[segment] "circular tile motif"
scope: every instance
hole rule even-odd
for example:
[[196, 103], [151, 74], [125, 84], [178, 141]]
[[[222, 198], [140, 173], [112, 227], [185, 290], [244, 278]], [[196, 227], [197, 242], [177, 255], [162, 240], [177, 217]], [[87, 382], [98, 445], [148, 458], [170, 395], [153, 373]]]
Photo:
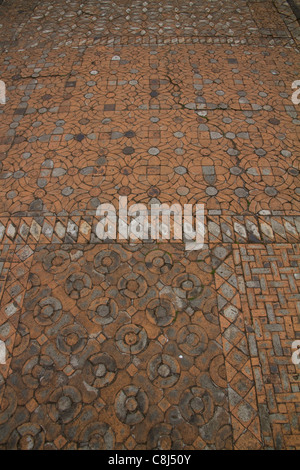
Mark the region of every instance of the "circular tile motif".
[[61, 424], [66, 424], [70, 422], [80, 413], [82, 406], [82, 398], [80, 393], [75, 387], [69, 386], [59, 388], [52, 393], [49, 398], [49, 402], [47, 406], [50, 418], [55, 422]]
[[89, 385], [95, 388], [101, 388], [109, 385], [115, 380], [117, 373], [117, 365], [115, 359], [107, 353], [100, 353], [92, 356], [89, 360], [85, 368], [86, 379], [85, 380]]
[[58, 334], [56, 342], [58, 349], [64, 354], [69, 355], [73, 355], [78, 353], [82, 351], [85, 346], [87, 342], [87, 334], [86, 330], [82, 327], [78, 325], [71, 325], [62, 329], [60, 333]]
[[216, 385], [225, 389], [227, 385], [227, 378], [225, 366], [224, 358], [223, 354], [221, 354], [212, 359], [209, 370], [210, 371], [210, 375], [213, 381]]
[[179, 450], [183, 448], [183, 440], [181, 435], [179, 431], [172, 426], [164, 423], [160, 423], [156, 425], [149, 431], [147, 439], [147, 448], [154, 450]]
[[124, 423], [129, 425], [133, 425], [139, 423], [144, 420], [146, 414], [148, 410], [149, 402], [147, 395], [142, 389], [132, 385], [129, 385], [122, 389], [118, 394], [115, 401], [115, 409], [117, 417], [120, 421]]
[[7, 386], [4, 391], [4, 392], [1, 403], [0, 414], [0, 425], [2, 425], [8, 422], [11, 418], [15, 412], [17, 407], [18, 402], [16, 394], [13, 388], [9, 386]]
[[183, 299], [191, 300], [199, 297], [202, 292], [203, 288], [202, 284], [198, 277], [193, 274], [185, 273], [177, 276], [176, 277], [173, 282], [174, 290], [179, 297]]
[[68, 252], [67, 252], [63, 250], [57, 250], [57, 251], [50, 253], [43, 258], [43, 266], [46, 271], [52, 273], [60, 273], [66, 270], [70, 262], [70, 258]]
[[141, 298], [146, 292], [148, 288], [146, 280], [143, 276], [133, 272], [124, 275], [119, 281], [118, 284], [118, 288], [121, 294], [131, 299]]
[[180, 375], [180, 367], [178, 363], [175, 359], [168, 355], [164, 354], [159, 354], [150, 359], [147, 370], [149, 378], [154, 384], [155, 386], [163, 388], [168, 388], [174, 386], [179, 379]]
[[72, 298], [78, 300], [76, 299], [82, 298], [89, 294], [90, 290], [92, 287], [92, 282], [90, 278], [87, 274], [83, 273], [74, 273], [69, 276], [66, 281], [65, 286], [66, 293]]
[[112, 250], [103, 250], [97, 254], [94, 260], [94, 264], [96, 271], [97, 271], [103, 274], [111, 273], [113, 272], [119, 267], [120, 263], [120, 257], [118, 253]]
[[184, 419], [190, 423], [190, 424], [200, 426], [206, 423], [213, 417], [214, 413], [214, 404], [211, 396], [208, 391], [198, 387], [191, 387], [182, 393], [179, 403], [180, 411]]
[[40, 301], [36, 306], [34, 311], [34, 315], [35, 321], [39, 324], [43, 326], [48, 326], [53, 324], [58, 321], [62, 314], [62, 306], [61, 302], [57, 299], [53, 297], [48, 297]]
[[40, 386], [44, 386], [50, 384], [53, 379], [55, 367], [54, 362], [49, 356], [45, 355], [39, 356], [34, 356], [27, 360], [24, 365], [22, 369], [22, 380], [26, 386], [31, 389], [35, 389]]
[[122, 353], [131, 354], [137, 354], [146, 349], [148, 343], [148, 339], [147, 334], [145, 330], [142, 326], [137, 325], [133, 325], [129, 324], [131, 325], [126, 325], [122, 327], [117, 331], [116, 336], [116, 342], [117, 346]]
[[146, 311], [146, 315], [150, 322], [158, 326], [162, 327], [166, 326], [170, 324], [174, 321], [176, 315], [175, 308], [173, 304], [170, 300], [163, 298], [154, 299], [148, 303]]
[[88, 424], [85, 428], [81, 433], [79, 438], [80, 444], [80, 449], [85, 450], [113, 450], [115, 447], [115, 436], [113, 431], [107, 423], [102, 423], [96, 422]]
[[191, 324], [181, 328], [177, 335], [177, 343], [179, 347], [185, 354], [193, 356], [198, 356], [204, 353], [207, 348], [208, 344], [208, 338], [205, 330], [198, 325]]
[[101, 325], [106, 325], [111, 323], [117, 318], [118, 312], [118, 307], [116, 302], [112, 299], [108, 297], [101, 297], [96, 299], [89, 305], [87, 313], [90, 320], [95, 323]]
[[9, 438], [7, 444], [7, 448], [11, 450], [42, 450], [45, 442], [45, 432], [42, 427], [36, 424], [32, 423], [24, 423], [16, 428], [12, 433]]
[[171, 255], [161, 250], [154, 250], [147, 254], [145, 258], [145, 263], [148, 269], [152, 272], [156, 274], [163, 274], [167, 273], [171, 269], [173, 265], [173, 261]]

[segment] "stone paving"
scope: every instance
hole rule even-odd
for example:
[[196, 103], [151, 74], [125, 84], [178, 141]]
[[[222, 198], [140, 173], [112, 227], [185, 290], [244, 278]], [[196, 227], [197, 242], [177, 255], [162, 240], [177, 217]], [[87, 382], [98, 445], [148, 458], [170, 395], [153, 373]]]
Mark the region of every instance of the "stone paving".
[[[293, 342], [300, 339], [299, 316], [300, 261], [299, 240], [299, 105], [292, 103], [292, 83], [299, 78], [299, 25], [289, 4], [281, 0], [168, 1], [6, 0], [0, 3], [1, 80], [6, 83], [6, 104], [0, 106], [0, 339], [5, 347], [5, 360], [0, 366], [0, 449], [186, 449], [300, 449], [300, 366], [292, 362]], [[127, 196], [129, 203], [205, 204], [205, 245], [200, 251], [186, 251], [184, 243], [172, 241], [133, 243], [127, 241], [101, 242], [96, 234], [97, 208], [101, 201], [117, 205], [119, 196]]]

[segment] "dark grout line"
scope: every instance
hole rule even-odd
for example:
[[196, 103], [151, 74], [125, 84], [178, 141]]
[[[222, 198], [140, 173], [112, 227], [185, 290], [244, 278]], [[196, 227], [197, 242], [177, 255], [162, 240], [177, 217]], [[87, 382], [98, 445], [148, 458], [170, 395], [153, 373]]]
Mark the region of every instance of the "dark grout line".
[[287, 0], [291, 8], [297, 19], [300, 25], [300, 8], [299, 4], [294, 1], [295, 0]]

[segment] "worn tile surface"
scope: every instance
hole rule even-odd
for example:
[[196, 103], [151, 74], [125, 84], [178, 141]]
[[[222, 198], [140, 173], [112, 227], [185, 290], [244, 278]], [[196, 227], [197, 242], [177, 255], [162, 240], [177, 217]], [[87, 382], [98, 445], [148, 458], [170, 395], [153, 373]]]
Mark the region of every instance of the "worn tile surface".
[[[0, 350], [0, 449], [300, 449], [299, 392], [300, 366], [292, 362], [293, 343], [300, 339], [299, 316], [299, 232], [299, 105], [292, 101], [293, 82], [300, 79], [299, 56], [300, 27], [289, 4], [283, 0], [191, 1], [142, 2], [81, 0], [0, 1], [0, 79], [6, 84], [6, 103], [0, 106]], [[205, 204], [205, 242], [202, 250], [187, 252], [185, 244], [173, 241], [130, 243], [120, 240], [103, 243], [97, 236], [97, 208], [102, 202], [118, 205], [119, 196], [127, 196], [129, 204], [144, 203], [149, 209], [152, 203]]]

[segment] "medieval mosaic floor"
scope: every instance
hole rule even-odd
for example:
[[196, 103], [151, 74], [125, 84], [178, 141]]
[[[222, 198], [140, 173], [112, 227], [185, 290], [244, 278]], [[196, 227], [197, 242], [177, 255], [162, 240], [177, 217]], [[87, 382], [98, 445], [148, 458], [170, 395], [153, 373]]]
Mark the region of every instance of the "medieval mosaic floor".
[[[0, 106], [0, 340], [6, 356], [0, 365], [0, 449], [186, 449], [300, 449], [300, 366], [292, 362], [293, 342], [300, 339], [299, 316], [300, 261], [299, 234], [299, 105], [292, 103], [292, 83], [299, 78], [299, 25], [288, 3], [282, 0], [190, 1], [3, 0], [0, 6], [1, 79], [6, 85], [7, 104]], [[171, 241], [134, 243], [100, 241], [96, 233], [96, 209], [101, 201], [117, 205], [119, 196], [127, 196], [129, 203], [205, 204], [205, 245], [201, 251], [185, 251], [185, 244]]]

